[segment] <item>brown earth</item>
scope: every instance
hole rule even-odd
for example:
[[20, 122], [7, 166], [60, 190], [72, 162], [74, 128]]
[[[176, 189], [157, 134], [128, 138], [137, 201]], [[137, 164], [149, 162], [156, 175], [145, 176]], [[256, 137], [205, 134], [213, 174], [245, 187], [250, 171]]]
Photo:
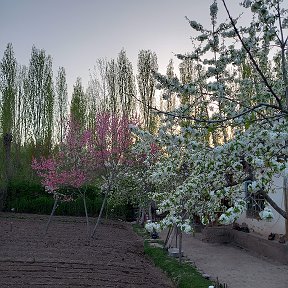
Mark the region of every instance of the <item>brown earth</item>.
[[[126, 287], [174, 287], [170, 280], [144, 256], [142, 240], [132, 231], [131, 225], [125, 223], [109, 221], [100, 225], [94, 239], [87, 237], [86, 226], [84, 218], [55, 216], [46, 235], [44, 234], [45, 226], [48, 220], [48, 216], [22, 214], [0, 213], [0, 288], [13, 287], [13, 288], [38, 287]], [[91, 222], [95, 223], [95, 218]]]

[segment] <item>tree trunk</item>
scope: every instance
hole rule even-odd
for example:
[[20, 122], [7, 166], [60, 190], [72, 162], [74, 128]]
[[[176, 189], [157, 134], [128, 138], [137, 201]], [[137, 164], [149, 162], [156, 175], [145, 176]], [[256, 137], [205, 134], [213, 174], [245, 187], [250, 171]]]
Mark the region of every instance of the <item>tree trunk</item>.
[[104, 197], [100, 212], [98, 216], [97, 221], [91, 235], [91, 238], [93, 238], [96, 230], [100, 222], [101, 217], [105, 206], [108, 194], [109, 193], [108, 190], [105, 193], [105, 197]]
[[182, 261], [182, 232], [180, 228], [179, 230], [179, 262], [181, 265]]
[[3, 183], [0, 187], [0, 211], [4, 211], [2, 210], [4, 209], [7, 195], [7, 187], [6, 183]]
[[12, 174], [11, 159], [11, 150], [12, 134], [10, 133], [6, 133], [3, 138], [3, 142], [5, 158], [4, 163], [4, 184], [1, 188], [0, 186], [0, 210], [1, 212], [4, 208], [7, 196], [7, 191], [9, 183], [11, 179]]
[[[287, 220], [288, 218], [287, 212], [280, 208], [267, 193], [262, 193], [263, 196], [268, 203], [283, 217]], [[284, 178], [285, 180], [285, 175]], [[284, 190], [283, 193], [285, 192]], [[284, 188], [285, 190], [285, 187]]]
[[54, 201], [54, 204], [50, 215], [48, 221], [46, 225], [45, 231], [45, 235], [47, 233], [50, 223], [57, 207], [58, 199], [57, 195]]
[[86, 199], [85, 191], [83, 195], [82, 195], [84, 207], [86, 220], [87, 230], [87, 237], [89, 234], [89, 219], [87, 210]]
[[284, 171], [283, 187], [284, 199], [286, 213], [285, 224], [286, 236], [288, 236], [288, 214], [287, 216], [288, 212], [288, 174], [287, 176], [288, 172], [288, 171]]
[[167, 245], [170, 238], [171, 234], [173, 231], [173, 227], [169, 227], [167, 235], [164, 243], [164, 247], [167, 248], [168, 246]]

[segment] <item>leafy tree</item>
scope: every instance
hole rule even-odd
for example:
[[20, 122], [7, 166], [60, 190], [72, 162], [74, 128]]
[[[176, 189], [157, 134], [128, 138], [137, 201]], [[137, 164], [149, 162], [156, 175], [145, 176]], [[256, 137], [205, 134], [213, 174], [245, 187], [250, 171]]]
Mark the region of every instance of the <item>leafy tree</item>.
[[144, 127], [150, 131], [153, 131], [155, 127], [155, 120], [151, 112], [154, 104], [155, 106], [155, 99], [156, 81], [154, 77], [153, 78], [153, 73], [158, 70], [157, 57], [155, 53], [149, 50], [140, 50], [138, 57], [138, 76], [137, 74], [138, 91], [140, 95], [141, 105], [141, 109], [143, 116]]
[[86, 118], [87, 106], [85, 94], [83, 90], [82, 84], [80, 78], [77, 78], [76, 82], [73, 88], [73, 92], [72, 97], [70, 109], [70, 117], [71, 121], [79, 124], [82, 130], [83, 129], [84, 129], [86, 125]]
[[136, 93], [135, 80], [134, 80], [132, 64], [127, 57], [124, 49], [122, 49], [119, 54], [117, 60], [117, 68], [118, 66], [117, 73], [117, 82], [118, 92], [122, 113], [130, 116], [135, 110], [135, 100], [134, 98]]
[[68, 96], [66, 78], [66, 73], [64, 67], [60, 67], [58, 71], [58, 74], [56, 80], [56, 85], [55, 89], [56, 95], [56, 116], [58, 129], [57, 130], [57, 141], [61, 143], [64, 139], [65, 131], [67, 123], [67, 116]]
[[1, 109], [2, 107], [1, 116], [1, 121], [2, 131], [3, 135], [8, 134], [12, 134], [14, 126], [15, 108], [15, 102], [17, 91], [16, 79], [17, 71], [17, 64], [16, 59], [14, 55], [13, 47], [11, 43], [9, 43], [4, 53], [4, 55], [0, 64], [1, 86], [1, 92], [2, 96], [1, 103], [2, 101]]
[[50, 56], [46, 56], [45, 50], [40, 50], [33, 46], [32, 49], [28, 73], [28, 87], [29, 109], [29, 119], [31, 138], [36, 145], [44, 146], [48, 154], [52, 145], [53, 119], [54, 97], [53, 85], [52, 60]]
[[119, 116], [111, 113], [103, 112], [97, 115], [96, 130], [96, 137], [94, 137], [93, 145], [91, 146], [95, 147], [98, 161], [100, 161], [100, 166], [102, 169], [102, 174], [104, 182], [101, 189], [104, 195], [104, 198], [100, 212], [91, 236], [93, 237], [99, 224], [106, 202], [108, 197], [114, 193], [117, 188], [118, 179], [121, 171], [129, 162], [129, 154], [132, 143], [133, 143], [129, 126], [131, 120], [125, 115]]
[[[75, 195], [71, 194], [71, 188], [78, 189], [78, 194], [76, 197], [80, 196], [83, 200], [85, 211], [87, 226], [87, 232], [89, 235], [89, 224], [88, 213], [87, 211], [85, 190], [88, 184], [92, 184], [92, 182], [95, 178], [95, 172], [98, 168], [99, 162], [95, 154], [90, 150], [91, 146], [92, 132], [85, 130], [76, 122], [69, 121], [68, 126], [67, 133], [65, 136], [65, 141], [60, 143], [59, 150], [55, 153], [47, 157], [42, 157], [38, 160], [34, 158], [32, 162], [32, 167], [41, 178], [41, 182], [47, 192], [53, 194], [54, 200], [54, 205], [50, 215], [50, 217], [46, 226], [46, 232], [47, 232], [50, 222], [55, 211], [56, 210], [58, 201], [71, 201], [75, 198]], [[82, 191], [81, 188], [85, 188], [83, 193]]]
[[[282, 9], [283, 1], [255, 0], [242, 2], [243, 7], [252, 11], [252, 21], [248, 27], [237, 27], [237, 19], [232, 17], [224, 0], [222, 2], [230, 20], [226, 23], [217, 24], [216, 18], [218, 9], [217, 2], [213, 1], [210, 10], [212, 29], [206, 29], [198, 22], [187, 19], [190, 25], [198, 35], [194, 38], [195, 49], [191, 54], [177, 55], [179, 59], [192, 61], [197, 69], [187, 84], [154, 72], [156, 78], [163, 89], [178, 93], [184, 100], [181, 106], [172, 111], [161, 111], [153, 109], [168, 117], [153, 139], [163, 151], [163, 157], [149, 168], [150, 181], [156, 188], [151, 197], [157, 201], [160, 212], [166, 212], [168, 216], [161, 223], [164, 227], [170, 224], [175, 224], [184, 232], [187, 227], [185, 221], [194, 215], [198, 215], [204, 224], [218, 220], [225, 224], [233, 222], [246, 208], [246, 201], [252, 200], [248, 197], [243, 199], [243, 183], [248, 184], [249, 193], [262, 194], [268, 204], [287, 220], [287, 206], [285, 211], [274, 202], [268, 194], [273, 191], [272, 179], [274, 175], [284, 175], [284, 193], [287, 198], [287, 178], [284, 173], [288, 166], [287, 157], [288, 122], [287, 56], [286, 49], [288, 36], [284, 36], [287, 28], [287, 10]], [[208, 134], [219, 130], [221, 138], [211, 141], [203, 141]], [[275, 57], [275, 62], [267, 64], [267, 59], [271, 59], [271, 52]], [[142, 131], [135, 131], [139, 137], [145, 135]], [[141, 141], [144, 148], [147, 140]], [[207, 114], [207, 108], [212, 110]], [[183, 126], [183, 120], [188, 122]]]
[[120, 106], [118, 95], [117, 77], [118, 71], [118, 67], [116, 61], [113, 59], [107, 63], [106, 77], [107, 79], [107, 86], [109, 101], [109, 110], [116, 114], [119, 113], [120, 109], [119, 104]]
[[[16, 59], [14, 55], [13, 48], [11, 43], [9, 43], [4, 53], [3, 59], [0, 63], [0, 75], [1, 83], [0, 81], [1, 95], [2, 95], [0, 105], [1, 103], [1, 124], [3, 141], [4, 153], [4, 181], [6, 186], [11, 179], [12, 174], [11, 155], [11, 149], [12, 135], [14, 126], [15, 108], [15, 100], [17, 92], [16, 78], [17, 68], [17, 64]], [[0, 187], [1, 191], [0, 196], [0, 210], [2, 210], [5, 202], [7, 192], [5, 186], [4, 188]]]

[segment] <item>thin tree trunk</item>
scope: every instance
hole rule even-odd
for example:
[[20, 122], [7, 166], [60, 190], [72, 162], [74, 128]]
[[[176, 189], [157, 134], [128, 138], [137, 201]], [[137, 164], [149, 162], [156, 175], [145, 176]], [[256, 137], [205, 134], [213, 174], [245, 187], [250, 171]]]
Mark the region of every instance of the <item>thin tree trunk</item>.
[[145, 208], [142, 207], [141, 210], [140, 214], [141, 212], [140, 216], [141, 214], [140, 221], [140, 225], [143, 225], [145, 221]]
[[176, 224], [174, 224], [175, 226], [174, 225], [175, 233], [175, 245], [176, 247], [174, 248], [178, 248], [178, 226], [177, 228]]
[[93, 238], [96, 230], [100, 222], [101, 217], [104, 209], [108, 194], [108, 189], [105, 193], [105, 197], [104, 197], [100, 212], [98, 216], [97, 221], [91, 235], [91, 238]]
[[138, 213], [137, 220], [137, 224], [140, 224], [141, 220], [141, 214], [142, 208], [139, 204]]
[[152, 208], [151, 201], [148, 206], [148, 214], [149, 220], [153, 221], [152, 212]]
[[58, 198], [57, 195], [54, 201], [54, 204], [50, 215], [48, 221], [46, 225], [45, 231], [45, 235], [47, 233], [50, 223], [57, 207]]
[[179, 262], [181, 265], [182, 261], [182, 232], [180, 228], [179, 230]]
[[285, 225], [285, 230], [286, 230], [285, 232], [287, 238], [288, 234], [288, 216], [287, 218], [288, 214], [288, 176], [286, 171], [284, 171], [283, 182], [283, 187], [284, 199], [284, 203], [286, 212]]
[[0, 210], [1, 212], [4, 208], [6, 201], [8, 190], [9, 183], [11, 180], [12, 175], [11, 158], [11, 150], [12, 134], [10, 133], [6, 133], [3, 137], [3, 142], [5, 158], [4, 163], [4, 174], [5, 178], [4, 181], [4, 185], [0, 185], [3, 187], [0, 187]]
[[167, 245], [170, 237], [173, 230], [172, 226], [171, 228], [170, 226], [169, 229], [164, 243], [164, 247], [167, 248]]
[[86, 220], [87, 228], [86, 226], [87, 231], [87, 235], [89, 235], [89, 219], [87, 210], [86, 199], [85, 191], [82, 196], [83, 197], [83, 201], [85, 212]]

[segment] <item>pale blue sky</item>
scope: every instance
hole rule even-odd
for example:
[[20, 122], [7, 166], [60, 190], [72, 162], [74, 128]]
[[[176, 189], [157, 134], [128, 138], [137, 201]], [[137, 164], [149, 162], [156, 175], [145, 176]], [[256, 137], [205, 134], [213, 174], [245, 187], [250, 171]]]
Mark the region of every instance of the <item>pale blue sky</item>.
[[[66, 0], [0, 0], [0, 55], [1, 59], [8, 42], [12, 42], [16, 58], [19, 63], [28, 65], [32, 46], [34, 43], [37, 48], [45, 49], [47, 54], [51, 55], [53, 59], [54, 78], [59, 66], [63, 66], [66, 70], [68, 86], [70, 94], [77, 77], [80, 76], [85, 87], [89, 79], [89, 69], [93, 70], [96, 59], [106, 57], [107, 59], [116, 58], [119, 52], [123, 47], [127, 52], [127, 56], [133, 62], [135, 74], [138, 52], [142, 49], [150, 49], [157, 53], [160, 72], [164, 73], [170, 58], [173, 58], [173, 53], [182, 53], [189, 52], [192, 48], [190, 38], [193, 32], [184, 17], [209, 25], [210, 16], [209, 11], [210, 0]], [[234, 16], [239, 14], [240, 9], [238, 0], [226, 0]], [[219, 1], [220, 15], [227, 18]]]

